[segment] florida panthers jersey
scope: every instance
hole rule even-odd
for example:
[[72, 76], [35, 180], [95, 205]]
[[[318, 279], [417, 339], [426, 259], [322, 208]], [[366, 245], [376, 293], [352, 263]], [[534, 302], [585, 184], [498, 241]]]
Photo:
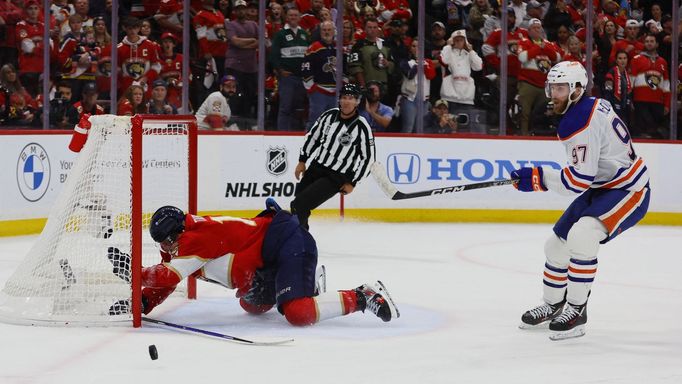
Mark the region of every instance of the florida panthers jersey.
[[635, 151], [628, 129], [615, 112], [607, 100], [590, 97], [583, 97], [566, 112], [559, 125], [557, 135], [565, 147], [568, 165], [559, 171], [542, 168], [545, 172], [544, 180], [548, 189], [564, 194], [581, 193], [589, 188], [598, 188], [619, 189], [631, 191], [639, 191], [649, 183], [649, 176], [645, 162]]
[[177, 253], [172, 255], [162, 252], [163, 263], [142, 270], [142, 285], [146, 287], [160, 288], [173, 287], [183, 279], [198, 271], [201, 277], [214, 281], [229, 288], [236, 288], [242, 290], [249, 288], [254, 271], [263, 266], [261, 253], [263, 241], [272, 218], [268, 215], [251, 219], [244, 219], [224, 216], [220, 217], [198, 216], [188, 214], [185, 218], [185, 231], [179, 236]]

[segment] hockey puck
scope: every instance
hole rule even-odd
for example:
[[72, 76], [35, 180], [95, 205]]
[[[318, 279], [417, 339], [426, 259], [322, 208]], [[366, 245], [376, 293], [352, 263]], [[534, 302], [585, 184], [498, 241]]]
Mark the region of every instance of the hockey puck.
[[149, 345], [148, 349], [149, 351], [150, 358], [153, 360], [157, 360], [158, 358], [158, 352], [156, 347], [154, 346], [156, 345]]

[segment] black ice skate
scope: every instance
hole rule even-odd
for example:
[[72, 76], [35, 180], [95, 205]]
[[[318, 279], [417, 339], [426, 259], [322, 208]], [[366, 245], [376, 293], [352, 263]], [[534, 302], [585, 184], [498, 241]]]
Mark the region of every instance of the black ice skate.
[[388, 292], [381, 281], [377, 281], [374, 285], [365, 284], [355, 289], [358, 300], [358, 308], [363, 312], [367, 309], [385, 322], [388, 322], [395, 318], [399, 318], [400, 314]]
[[519, 326], [520, 329], [529, 329], [538, 328], [547, 322], [552, 320], [561, 314], [563, 307], [566, 302], [565, 299], [558, 303], [552, 304], [544, 303], [537, 307], [525, 312], [522, 316], [522, 322]]
[[549, 329], [554, 332], [549, 338], [554, 341], [585, 336], [585, 325], [587, 321], [587, 315], [586, 304], [580, 305], [575, 305], [568, 303], [562, 313], [551, 321], [549, 325]]

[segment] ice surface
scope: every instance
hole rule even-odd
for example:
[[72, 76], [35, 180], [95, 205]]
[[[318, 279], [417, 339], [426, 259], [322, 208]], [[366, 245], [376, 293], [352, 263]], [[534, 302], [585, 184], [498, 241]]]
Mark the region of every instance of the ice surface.
[[[262, 339], [293, 337], [295, 342], [287, 346], [253, 347], [155, 327], [81, 328], [31, 327], [0, 324], [0, 383], [320, 383], [358, 384], [363, 383], [601, 383], [682, 383], [682, 289], [680, 285], [682, 228], [642, 226], [631, 229], [601, 249], [598, 272], [589, 305], [589, 318], [586, 337], [560, 342], [549, 341], [547, 330], [523, 331], [517, 328], [522, 312], [541, 302], [544, 239], [551, 233], [551, 225], [400, 224], [312, 221], [312, 232], [317, 238], [321, 262], [327, 266], [328, 290], [353, 288], [364, 282], [382, 279], [399, 307], [402, 317], [388, 324], [361, 312], [305, 328], [292, 328], [276, 311], [257, 317], [242, 313], [232, 291], [199, 282], [199, 300], [192, 302], [176, 297], [159, 307], [149, 316], [245, 338]], [[36, 236], [0, 238], [0, 287], [9, 278]], [[159, 360], [150, 360], [147, 347], [154, 343], [158, 349]]]

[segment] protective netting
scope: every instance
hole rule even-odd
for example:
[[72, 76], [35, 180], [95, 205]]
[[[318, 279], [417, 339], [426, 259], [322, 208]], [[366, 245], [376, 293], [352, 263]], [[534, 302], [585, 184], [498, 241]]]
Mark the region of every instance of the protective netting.
[[[89, 118], [92, 124], [86, 145], [78, 156], [66, 183], [49, 216], [45, 228], [34, 245], [0, 293], [0, 320], [17, 323], [62, 325], [67, 324], [104, 325], [130, 320], [132, 315], [109, 316], [109, 307], [119, 300], [131, 298], [131, 286], [112, 273], [112, 265], [107, 257], [108, 247], [116, 247], [122, 252], [131, 253], [131, 117], [104, 115]], [[143, 233], [143, 266], [160, 262], [159, 252], [148, 232], [149, 219], [155, 210], [164, 205], [174, 205], [184, 210], [188, 210], [188, 130], [189, 122], [170, 119], [162, 121], [143, 121], [143, 166], [142, 189]]]

